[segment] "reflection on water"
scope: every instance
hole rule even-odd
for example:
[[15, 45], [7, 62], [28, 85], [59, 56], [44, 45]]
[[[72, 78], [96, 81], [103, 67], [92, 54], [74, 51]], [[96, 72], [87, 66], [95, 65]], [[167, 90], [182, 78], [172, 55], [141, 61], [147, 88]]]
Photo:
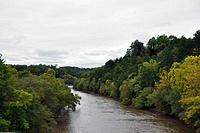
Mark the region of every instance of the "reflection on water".
[[128, 107], [122, 105], [118, 102], [108, 98], [97, 96], [92, 95], [77, 91], [72, 91], [82, 97], [81, 101], [81, 105], [77, 106], [77, 110], [74, 112], [70, 112], [68, 118], [68, 132], [73, 133], [189, 133], [194, 132], [188, 128], [179, 121], [168, 117], [160, 116], [150, 112], [138, 110]]

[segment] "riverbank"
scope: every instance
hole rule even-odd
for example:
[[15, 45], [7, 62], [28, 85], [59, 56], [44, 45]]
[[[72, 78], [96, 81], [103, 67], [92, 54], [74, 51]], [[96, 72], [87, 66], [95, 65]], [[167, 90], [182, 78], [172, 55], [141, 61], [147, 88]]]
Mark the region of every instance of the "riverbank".
[[69, 129], [67, 125], [68, 125], [69, 115], [69, 111], [66, 110], [66, 111], [62, 113], [58, 116], [55, 118], [57, 123], [58, 124], [54, 127], [52, 129], [49, 133], [69, 133]]

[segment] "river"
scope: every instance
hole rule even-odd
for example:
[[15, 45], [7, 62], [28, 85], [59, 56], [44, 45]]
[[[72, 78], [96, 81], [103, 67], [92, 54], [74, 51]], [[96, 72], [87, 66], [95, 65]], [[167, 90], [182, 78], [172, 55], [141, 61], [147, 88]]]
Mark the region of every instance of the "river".
[[109, 98], [94, 95], [72, 90], [73, 93], [77, 94], [82, 97], [81, 101], [81, 105], [78, 105], [75, 112], [69, 112], [67, 118], [67, 128], [66, 132], [73, 133], [190, 133], [194, 131], [188, 128], [180, 121], [176, 119], [147, 111], [138, 110], [133, 108], [121, 105], [119, 102]]

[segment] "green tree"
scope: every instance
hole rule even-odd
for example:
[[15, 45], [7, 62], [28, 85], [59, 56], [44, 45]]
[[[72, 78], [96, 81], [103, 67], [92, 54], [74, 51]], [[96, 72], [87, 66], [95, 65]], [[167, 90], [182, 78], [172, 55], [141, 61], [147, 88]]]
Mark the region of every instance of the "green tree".
[[160, 81], [156, 84], [156, 88], [153, 93], [153, 94], [149, 96], [149, 97], [155, 105], [157, 109], [161, 109], [160, 110], [165, 112], [165, 113], [178, 116], [182, 111], [182, 109], [179, 102], [180, 98], [180, 92], [177, 88], [177, 87], [172, 84], [172, 75], [164, 71], [160, 78]]
[[129, 80], [124, 80], [122, 84], [119, 89], [120, 93], [120, 99], [122, 103], [122, 104], [129, 105], [131, 104], [132, 94], [130, 87], [130, 85]]
[[80, 96], [72, 94], [70, 89], [65, 86], [64, 80], [56, 78], [55, 75], [56, 75], [54, 70], [50, 69], [45, 73], [40, 76], [32, 75], [26, 70], [19, 72], [15, 69], [10, 67], [9, 65], [5, 65], [2, 59], [0, 61], [0, 87], [1, 91], [0, 118], [0, 131], [31, 132], [36, 132], [38, 133], [43, 132], [47, 132], [51, 127], [56, 125], [55, 117], [59, 114], [60, 110], [66, 106], [70, 109], [75, 110], [76, 105], [80, 103]]
[[119, 92], [119, 91], [114, 82], [111, 82], [110, 85], [110, 97], [116, 98], [117, 96], [118, 98]]
[[158, 64], [155, 60], [151, 60], [148, 62], [141, 63], [143, 64], [139, 66], [138, 75], [134, 78], [136, 78], [137, 81], [138, 79], [139, 84], [142, 88], [147, 87], [153, 87], [155, 82], [158, 81], [159, 77], [158, 75], [160, 74], [158, 74], [159, 70], [159, 62]]
[[138, 56], [142, 54], [142, 52], [146, 51], [145, 50], [145, 46], [144, 48], [143, 43], [137, 40], [135, 41], [131, 44], [130, 49], [128, 49], [126, 55], [128, 56], [132, 56], [133, 55]]
[[152, 94], [153, 90], [153, 88], [151, 87], [147, 87], [145, 88], [140, 92], [139, 96], [138, 96], [134, 99], [132, 101], [132, 105], [133, 103], [134, 107], [142, 109], [140, 108], [148, 108], [152, 107], [151, 101], [148, 99], [148, 95], [151, 94]]
[[10, 74], [7, 67], [4, 63], [4, 61], [1, 56], [0, 54], [0, 112], [2, 112], [1, 108], [2, 110], [3, 101], [6, 100], [7, 94], [8, 85], [8, 81], [10, 77]]

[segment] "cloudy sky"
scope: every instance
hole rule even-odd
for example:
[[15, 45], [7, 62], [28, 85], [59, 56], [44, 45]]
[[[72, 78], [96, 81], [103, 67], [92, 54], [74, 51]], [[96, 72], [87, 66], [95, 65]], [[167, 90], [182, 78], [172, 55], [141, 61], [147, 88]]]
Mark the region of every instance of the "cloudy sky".
[[137, 39], [146, 43], [150, 37], [163, 34], [181, 36], [192, 37], [195, 32], [200, 28], [200, 0], [0, 0], [0, 53], [2, 53], [6, 63], [19, 64], [57, 64], [61, 66], [95, 67], [103, 65], [107, 60], [117, 58], [123, 56], [132, 42]]

